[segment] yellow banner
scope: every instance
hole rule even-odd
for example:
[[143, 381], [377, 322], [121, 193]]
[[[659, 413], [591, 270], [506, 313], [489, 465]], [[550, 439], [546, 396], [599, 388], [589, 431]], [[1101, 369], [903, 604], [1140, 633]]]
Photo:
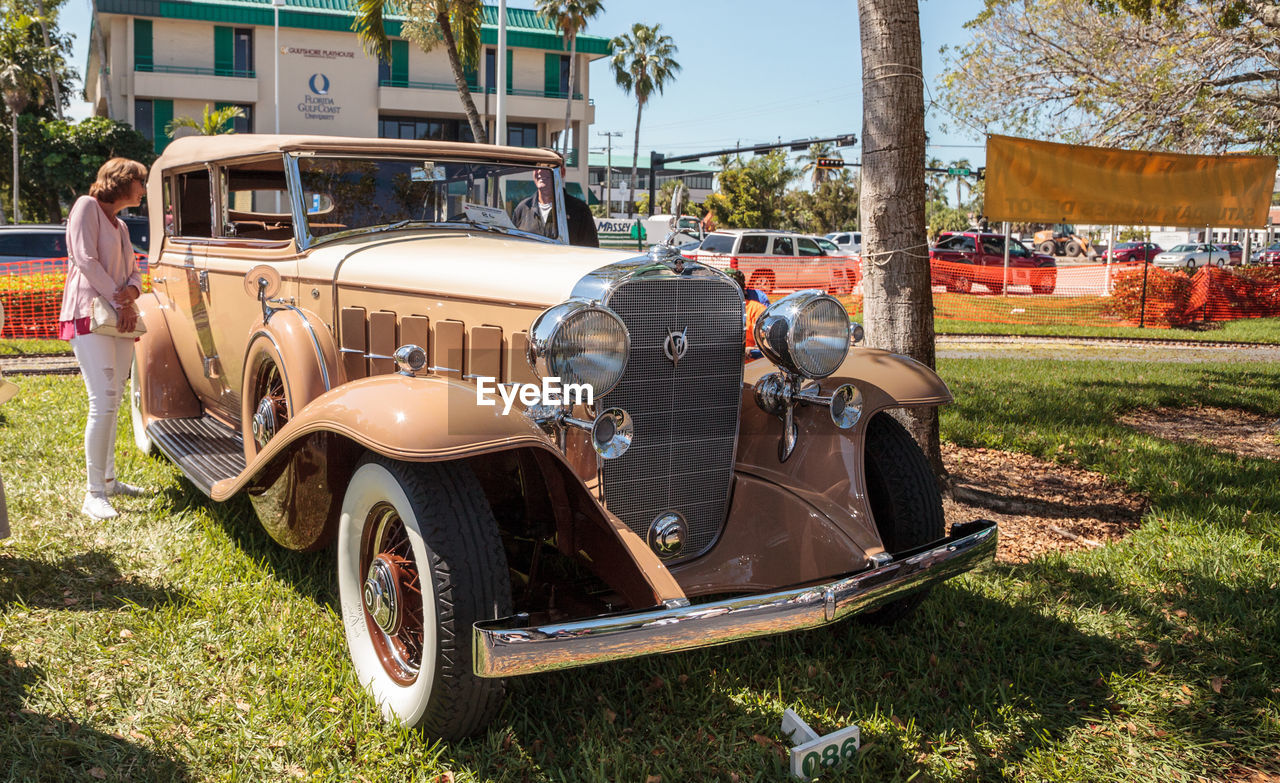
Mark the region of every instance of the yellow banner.
[[1252, 228], [1265, 226], [1278, 164], [1274, 156], [1246, 155], [1206, 156], [1124, 150], [1070, 145], [993, 135], [987, 140], [985, 201], [987, 217], [993, 221], [1118, 225], [1200, 226]]

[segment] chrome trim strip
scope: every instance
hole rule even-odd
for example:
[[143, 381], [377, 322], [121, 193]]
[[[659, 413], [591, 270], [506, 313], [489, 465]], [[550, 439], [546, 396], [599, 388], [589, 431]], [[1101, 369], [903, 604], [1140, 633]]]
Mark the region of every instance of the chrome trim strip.
[[295, 236], [300, 254], [306, 252], [314, 243], [306, 218], [305, 208], [302, 201], [303, 195], [301, 176], [298, 164], [298, 154], [286, 152], [283, 157], [283, 162], [288, 190]]
[[982, 520], [955, 527], [951, 536], [879, 567], [871, 568], [828, 583], [681, 607], [658, 606], [644, 611], [599, 616], [587, 620], [536, 627], [520, 627], [520, 616], [476, 623], [473, 628], [473, 670], [479, 677], [504, 677], [543, 672], [647, 655], [699, 648], [826, 625], [895, 600], [909, 592], [963, 573], [994, 556], [998, 535], [995, 522]]
[[304, 313], [297, 307], [281, 300], [270, 300], [275, 304], [279, 304], [282, 308], [286, 308], [296, 313], [310, 334], [317, 357], [319, 366], [322, 374], [322, 378], [326, 392], [332, 388], [324, 356], [314, 327]]

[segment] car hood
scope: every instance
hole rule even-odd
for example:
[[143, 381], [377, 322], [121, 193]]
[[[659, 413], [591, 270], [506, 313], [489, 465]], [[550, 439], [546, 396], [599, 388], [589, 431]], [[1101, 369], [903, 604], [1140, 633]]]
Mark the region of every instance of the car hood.
[[315, 247], [300, 264], [302, 276], [330, 276], [324, 272], [329, 269], [339, 283], [535, 305], [549, 306], [567, 300], [576, 284], [590, 271], [638, 255], [633, 251], [619, 251], [561, 245], [520, 238], [465, 231], [432, 230], [396, 232], [338, 240]]

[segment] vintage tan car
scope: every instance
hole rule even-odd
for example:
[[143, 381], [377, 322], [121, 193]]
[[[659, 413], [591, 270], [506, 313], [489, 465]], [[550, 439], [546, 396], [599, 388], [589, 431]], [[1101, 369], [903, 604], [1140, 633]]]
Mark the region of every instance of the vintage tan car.
[[[140, 300], [147, 330], [137, 347], [131, 399], [137, 447], [162, 452], [216, 502], [246, 493], [269, 535], [290, 550], [336, 548], [341, 613], [354, 669], [388, 717], [449, 739], [479, 731], [497, 713], [506, 677], [717, 644], [828, 624], [862, 611], [888, 622], [912, 610], [926, 587], [992, 557], [997, 536], [992, 522], [946, 531], [938, 490], [926, 459], [887, 408], [946, 404], [952, 396], [934, 372], [910, 359], [849, 344], [854, 328], [839, 301], [817, 291], [800, 292], [774, 303], [756, 324], [757, 341], [769, 359], [744, 363], [743, 295], [729, 277], [660, 245], [647, 254], [567, 246], [557, 154], [541, 150], [440, 142], [255, 135], [179, 138], [156, 161], [149, 181], [154, 291]], [[544, 230], [529, 222], [539, 186], [556, 200]]]

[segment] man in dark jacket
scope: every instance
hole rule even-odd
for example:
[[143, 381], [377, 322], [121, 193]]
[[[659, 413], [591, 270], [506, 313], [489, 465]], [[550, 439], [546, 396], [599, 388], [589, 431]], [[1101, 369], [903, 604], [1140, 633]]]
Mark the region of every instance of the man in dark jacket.
[[[534, 195], [522, 201], [516, 206], [512, 218], [517, 229], [550, 237], [556, 237], [558, 216], [555, 206], [554, 180], [551, 170], [540, 168], [535, 170], [533, 175], [536, 191]], [[577, 246], [600, 247], [593, 217], [586, 203], [567, 193], [563, 193], [569, 243]], [[561, 172], [563, 178], [564, 170], [562, 165]]]

